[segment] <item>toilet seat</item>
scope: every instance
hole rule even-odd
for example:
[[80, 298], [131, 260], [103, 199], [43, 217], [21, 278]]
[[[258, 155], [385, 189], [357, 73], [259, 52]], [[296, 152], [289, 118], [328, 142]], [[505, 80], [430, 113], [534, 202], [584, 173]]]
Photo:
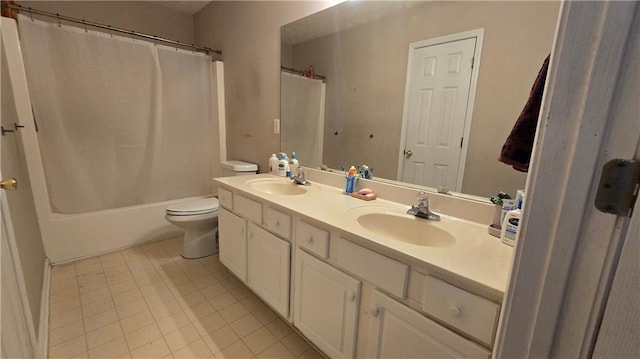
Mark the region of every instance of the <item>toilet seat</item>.
[[205, 198], [190, 201], [173, 204], [167, 207], [166, 212], [167, 215], [178, 216], [192, 216], [206, 214], [217, 213], [219, 204], [217, 198]]

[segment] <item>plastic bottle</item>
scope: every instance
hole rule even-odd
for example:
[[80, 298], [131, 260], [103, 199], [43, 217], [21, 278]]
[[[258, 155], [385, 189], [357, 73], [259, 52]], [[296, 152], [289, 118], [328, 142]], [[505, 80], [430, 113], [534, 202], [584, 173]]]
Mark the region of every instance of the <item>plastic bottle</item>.
[[295, 165], [299, 165], [299, 163], [297, 159], [296, 154], [295, 152], [292, 152], [290, 163], [291, 164]]
[[519, 223], [522, 216], [522, 208], [524, 200], [524, 190], [518, 190], [516, 198], [517, 204], [517, 209], [512, 210], [506, 213], [504, 220], [502, 224], [501, 235], [500, 237], [502, 242], [513, 247], [519, 236]]
[[270, 158], [269, 159], [269, 172], [270, 174], [274, 174], [277, 170], [278, 164], [278, 159], [275, 154], [272, 154]]
[[521, 218], [521, 209], [517, 209], [508, 212], [505, 217], [503, 224], [502, 223], [501, 235], [500, 237], [502, 242], [510, 246], [514, 246], [519, 234], [519, 222]]
[[356, 180], [358, 171], [357, 170], [354, 166], [351, 166], [347, 172], [346, 177], [346, 179], [345, 194], [349, 194], [353, 193], [354, 189], [355, 181]]
[[286, 169], [288, 165], [288, 161], [286, 160], [286, 156], [285, 154], [281, 154], [281, 158], [278, 162], [277, 168], [276, 170], [276, 174], [279, 176], [285, 177], [286, 175]]

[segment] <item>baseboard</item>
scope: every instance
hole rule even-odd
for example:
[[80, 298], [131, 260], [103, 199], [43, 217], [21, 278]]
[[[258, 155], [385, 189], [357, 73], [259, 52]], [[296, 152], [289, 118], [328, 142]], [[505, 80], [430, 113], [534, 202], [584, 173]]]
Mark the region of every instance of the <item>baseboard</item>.
[[38, 352], [36, 356], [38, 358], [47, 358], [48, 356], [49, 311], [51, 275], [51, 267], [49, 258], [45, 258], [41, 299], [41, 305], [39, 322], [37, 350]]

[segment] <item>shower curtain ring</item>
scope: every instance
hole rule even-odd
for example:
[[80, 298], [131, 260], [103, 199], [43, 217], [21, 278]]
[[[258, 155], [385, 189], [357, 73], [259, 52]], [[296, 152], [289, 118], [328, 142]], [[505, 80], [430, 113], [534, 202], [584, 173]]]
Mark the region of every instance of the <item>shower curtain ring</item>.
[[30, 18], [33, 23], [34, 18], [33, 20], [33, 13], [31, 7], [28, 7]]
[[61, 24], [60, 17], [59, 13], [56, 13], [57, 23], [58, 21], [58, 26], [61, 27]]
[[108, 25], [108, 31], [111, 38], [113, 38], [111, 27], [111, 25]]
[[178, 46], [176, 46], [180, 44], [180, 41], [176, 41], [176, 43], [175, 50], [178, 51]]
[[82, 22], [84, 25], [85, 32], [89, 32], [88, 31], [87, 25], [85, 19], [83, 19]]

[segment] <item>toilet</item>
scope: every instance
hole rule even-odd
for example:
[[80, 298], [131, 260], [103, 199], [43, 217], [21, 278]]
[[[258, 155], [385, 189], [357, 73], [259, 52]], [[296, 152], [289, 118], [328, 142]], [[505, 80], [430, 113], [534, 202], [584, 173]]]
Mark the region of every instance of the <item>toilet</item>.
[[[189, 259], [202, 258], [217, 253], [218, 251], [217, 235], [218, 231], [218, 198], [210, 197], [181, 202], [170, 205], [166, 208], [166, 212], [165, 219], [175, 225], [184, 229], [185, 232], [183, 244], [182, 257]], [[231, 160], [222, 162], [222, 172], [223, 176], [227, 176], [248, 175], [257, 173], [258, 168], [256, 164], [239, 161]]]

